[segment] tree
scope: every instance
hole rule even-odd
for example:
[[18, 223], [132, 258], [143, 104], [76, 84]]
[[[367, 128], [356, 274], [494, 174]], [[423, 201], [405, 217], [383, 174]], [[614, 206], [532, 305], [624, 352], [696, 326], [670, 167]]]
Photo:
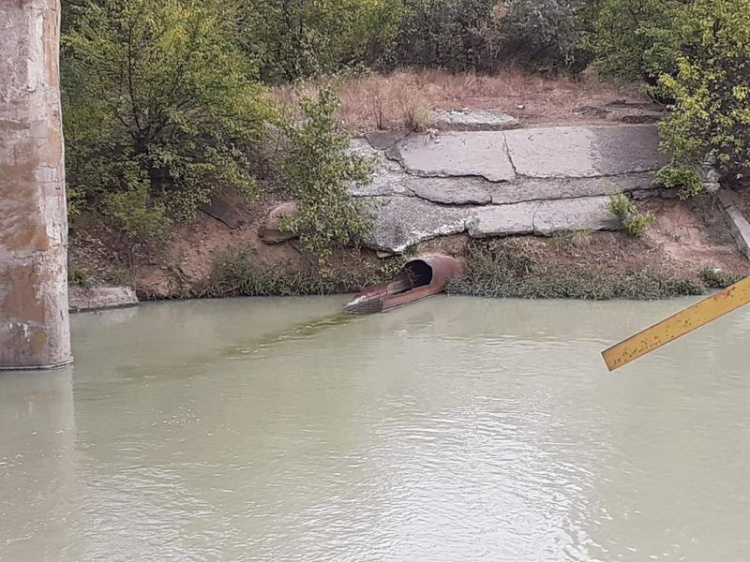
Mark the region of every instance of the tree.
[[[273, 111], [263, 97], [264, 89], [254, 78], [256, 71], [237, 44], [236, 2], [224, 0], [92, 0], [79, 6], [63, 38], [63, 100], [68, 138], [68, 165], [74, 198], [111, 215], [111, 224], [147, 235], [143, 229], [135, 228], [127, 214], [129, 196], [139, 214], [155, 224], [153, 213], [163, 209], [163, 221], [190, 219], [200, 205], [207, 202], [214, 191], [229, 187], [249, 194], [255, 187], [254, 174], [258, 151]], [[152, 202], [150, 215], [143, 213], [144, 193]], [[117, 205], [117, 212], [107, 206]]]
[[738, 172], [750, 166], [750, 0], [695, 0], [685, 11], [675, 26], [681, 48], [676, 59], [677, 71], [675, 75], [663, 74], [660, 83], [676, 101], [676, 106], [662, 125], [661, 133], [666, 146], [673, 155], [677, 164], [696, 167], [706, 164], [715, 165], [725, 173]]

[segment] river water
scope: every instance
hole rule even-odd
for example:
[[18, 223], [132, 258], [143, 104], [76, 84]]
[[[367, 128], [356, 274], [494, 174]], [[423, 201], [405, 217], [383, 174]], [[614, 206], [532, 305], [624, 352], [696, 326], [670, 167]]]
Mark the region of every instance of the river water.
[[58, 372], [0, 375], [0, 560], [7, 561], [469, 561], [747, 561], [750, 557], [750, 312], [739, 312], [614, 374], [608, 374], [598, 354], [605, 347], [691, 302], [684, 300], [653, 303], [525, 301], [437, 297], [387, 314], [345, 319], [334, 316], [343, 298], [246, 299], [157, 304], [72, 317], [76, 367]]

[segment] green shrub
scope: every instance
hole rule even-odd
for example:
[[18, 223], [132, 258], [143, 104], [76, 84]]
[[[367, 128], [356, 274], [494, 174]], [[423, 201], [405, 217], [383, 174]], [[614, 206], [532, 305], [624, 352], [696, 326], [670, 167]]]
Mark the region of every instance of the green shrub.
[[284, 229], [300, 234], [300, 248], [315, 258], [318, 263], [324, 263], [335, 249], [350, 244], [356, 245], [372, 232], [372, 220], [360, 202], [350, 196], [349, 189], [350, 182], [364, 184], [372, 180], [372, 164], [362, 157], [349, 151], [349, 136], [337, 129], [335, 118], [340, 102], [332, 90], [324, 89], [319, 94], [317, 99], [303, 98], [300, 103], [305, 119], [299, 123], [288, 121], [282, 124], [287, 140], [286, 152], [282, 167], [286, 188], [297, 203], [297, 214], [284, 220]]
[[86, 272], [82, 269], [73, 266], [69, 266], [68, 271], [68, 285], [76, 287], [87, 287], [91, 285], [91, 281]]
[[654, 216], [648, 213], [644, 214], [640, 213], [634, 203], [625, 194], [615, 194], [610, 197], [609, 208], [618, 219], [625, 230], [630, 235], [636, 237], [642, 237], [651, 223], [655, 220]]
[[166, 215], [166, 209], [163, 203], [152, 200], [144, 184], [131, 190], [105, 194], [103, 198], [102, 213], [107, 219], [107, 227], [120, 236], [117, 249], [125, 252], [127, 257], [132, 257], [132, 253], [137, 249], [155, 242], [165, 241], [169, 238], [171, 222]]
[[595, 17], [594, 28], [588, 39], [589, 45], [596, 54], [596, 67], [601, 74], [623, 78], [627, 80], [644, 79], [651, 87], [656, 87], [660, 76], [677, 72], [676, 56], [680, 41], [675, 31], [676, 24], [685, 8], [685, 3], [681, 0], [600, 0], [598, 12]]
[[229, 187], [248, 193], [254, 190], [255, 155], [264, 136], [266, 122], [274, 114], [263, 97], [263, 88], [253, 80], [254, 69], [236, 44], [236, 11], [233, 3], [222, 0], [100, 0], [82, 4], [68, 19], [62, 41], [62, 83], [68, 179], [77, 207], [98, 208], [105, 194], [136, 194], [140, 200], [144, 189], [156, 212], [160, 205], [172, 219], [190, 219], [216, 188]]
[[548, 70], [572, 69], [581, 70], [589, 60], [581, 48], [583, 35], [581, 20], [587, 2], [580, 0], [417, 0], [408, 4], [393, 48], [382, 62], [389, 68], [408, 66], [443, 68], [455, 72], [469, 71], [492, 72], [509, 65], [519, 65], [529, 68]]
[[582, 47], [584, 29], [582, 20], [585, 3], [578, 0], [509, 0], [504, 3], [506, 11], [501, 20], [500, 29], [503, 59], [512, 59], [514, 63], [528, 68], [550, 70], [575, 69], [582, 70], [589, 61], [589, 55]]
[[695, 0], [684, 9], [684, 16], [678, 21], [677, 30], [681, 46], [677, 61], [678, 71], [675, 76], [663, 75], [660, 84], [676, 99], [676, 106], [661, 126], [661, 133], [666, 147], [674, 156], [675, 162], [680, 165], [701, 166], [705, 163], [714, 164], [726, 174], [750, 167], [750, 74], [747, 69], [750, 58], [750, 0]]
[[703, 187], [700, 172], [693, 166], [685, 165], [676, 167], [670, 166], [666, 167], [657, 172], [655, 179], [655, 184], [659, 187], [678, 190], [679, 199], [686, 200], [698, 195], [703, 191]]
[[377, 60], [388, 50], [397, 33], [406, 6], [396, 0], [322, 0], [314, 2], [289, 2], [285, 0], [250, 0], [242, 4], [241, 28], [243, 47], [252, 59], [260, 62], [260, 77], [267, 83], [280, 83], [317, 75], [333, 73], [345, 67]]

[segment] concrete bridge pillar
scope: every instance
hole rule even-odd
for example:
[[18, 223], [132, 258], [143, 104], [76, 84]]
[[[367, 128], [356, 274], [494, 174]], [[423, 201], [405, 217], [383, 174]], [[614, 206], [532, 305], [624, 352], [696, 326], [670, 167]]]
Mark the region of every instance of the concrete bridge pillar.
[[60, 0], [0, 0], [0, 369], [57, 367], [72, 361], [69, 330], [67, 280], [67, 224], [64, 173], [64, 161], [59, 84], [59, 42]]

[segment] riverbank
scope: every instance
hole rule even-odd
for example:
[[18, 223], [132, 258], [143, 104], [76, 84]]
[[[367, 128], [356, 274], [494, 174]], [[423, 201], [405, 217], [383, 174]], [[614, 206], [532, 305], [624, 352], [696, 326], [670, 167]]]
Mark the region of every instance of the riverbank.
[[[750, 263], [736, 248], [716, 197], [706, 194], [689, 203], [676, 200], [653, 200], [639, 203], [640, 211], [654, 214], [655, 220], [642, 240], [619, 232], [572, 231], [549, 236], [514, 236], [476, 241], [465, 234], [437, 238], [418, 244], [409, 252], [443, 251], [467, 259], [468, 277], [449, 286], [449, 293], [497, 297], [601, 299], [617, 298], [648, 299], [700, 294], [732, 283], [750, 273]], [[376, 251], [351, 249], [336, 255], [326, 271], [317, 271], [297, 249], [294, 240], [267, 246], [257, 235], [264, 222], [262, 210], [272, 206], [257, 202], [242, 212], [247, 221], [233, 230], [205, 213], [190, 225], [179, 228], [163, 252], [129, 270], [119, 264], [117, 257], [101, 245], [83, 244], [75, 237], [71, 248], [72, 270], [79, 280], [74, 285], [133, 285], [140, 300], [183, 299], [211, 297], [331, 294], [351, 292], [388, 278], [404, 263], [401, 256], [378, 257]]]
[[[97, 217], [78, 217], [71, 238], [71, 283], [76, 286], [131, 285], [142, 300], [235, 296], [328, 294], [350, 292], [387, 279], [402, 265], [404, 257], [419, 252], [441, 251], [467, 259], [468, 279], [450, 286], [451, 292], [496, 297], [627, 298], [646, 299], [696, 294], [750, 274], [750, 261], [740, 253], [725, 219], [725, 206], [716, 195], [706, 194], [685, 203], [675, 191], [654, 186], [653, 174], [668, 162], [660, 153], [658, 131], [652, 120], [659, 118], [659, 108], [636, 98], [617, 102], [615, 89], [568, 81], [515, 76], [484, 78], [422, 72], [351, 79], [337, 85], [345, 103], [340, 119], [352, 131], [374, 126], [354, 109], [368, 105], [361, 99], [367, 90], [409, 93], [411, 101], [391, 99], [381, 109], [413, 116], [409, 109], [431, 107], [423, 133], [402, 129], [362, 133], [352, 140], [351, 150], [374, 161], [375, 171], [371, 185], [352, 185], [349, 192], [374, 216], [374, 231], [361, 247], [337, 251], [323, 270], [301, 252], [293, 235], [279, 231], [279, 216], [294, 209], [280, 189], [262, 190], [266, 195], [250, 202], [229, 191], [216, 195], [191, 223], [173, 227], [170, 240], [158, 248], [125, 253]], [[609, 207], [610, 196], [623, 192], [654, 220], [642, 239], [617, 231], [621, 226]], [[748, 190], [738, 185], [733, 213], [741, 215], [749, 206]], [[493, 91], [500, 95], [494, 106], [510, 111], [458, 109], [463, 103], [486, 109]], [[379, 126], [404, 126], [395, 113], [375, 123]], [[275, 95], [291, 96], [281, 88]], [[537, 80], [538, 92], [528, 83]], [[455, 99], [447, 94], [455, 86]]]

